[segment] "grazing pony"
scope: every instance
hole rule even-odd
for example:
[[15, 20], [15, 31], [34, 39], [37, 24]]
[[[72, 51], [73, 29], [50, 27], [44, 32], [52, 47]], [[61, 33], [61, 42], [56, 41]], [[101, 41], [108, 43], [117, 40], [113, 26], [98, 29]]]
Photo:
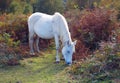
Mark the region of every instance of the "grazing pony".
[[34, 35], [37, 35], [36, 44], [37, 52], [40, 52], [38, 44], [39, 42], [39, 37], [45, 39], [49, 39], [53, 38], [55, 39], [56, 49], [56, 62], [59, 62], [60, 60], [60, 58], [58, 54], [60, 53], [58, 53], [59, 51], [59, 40], [61, 41], [63, 46], [62, 50], [62, 54], [64, 57], [66, 63], [70, 65], [71, 63], [72, 65], [72, 56], [74, 51], [75, 53], [75, 49], [76, 41], [72, 42], [70, 33], [69, 31], [67, 22], [63, 15], [61, 15], [61, 14], [57, 12], [53, 15], [50, 15], [42, 13], [36, 12], [38, 13], [33, 13], [28, 19], [29, 36], [29, 42], [30, 52], [33, 56], [34, 54], [33, 44], [34, 40]]

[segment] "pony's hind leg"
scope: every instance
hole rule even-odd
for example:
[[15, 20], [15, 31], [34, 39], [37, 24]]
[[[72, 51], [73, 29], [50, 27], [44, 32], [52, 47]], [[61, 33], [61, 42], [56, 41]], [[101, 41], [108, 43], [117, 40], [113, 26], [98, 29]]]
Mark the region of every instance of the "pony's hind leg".
[[59, 63], [60, 62], [59, 51], [59, 40], [58, 35], [55, 34], [54, 36], [55, 38], [56, 50], [56, 63]]
[[34, 39], [34, 32], [29, 32], [29, 41], [30, 53], [31, 55], [35, 55], [33, 47]]
[[39, 37], [37, 35], [36, 42], [36, 48], [38, 53], [40, 53], [39, 46]]

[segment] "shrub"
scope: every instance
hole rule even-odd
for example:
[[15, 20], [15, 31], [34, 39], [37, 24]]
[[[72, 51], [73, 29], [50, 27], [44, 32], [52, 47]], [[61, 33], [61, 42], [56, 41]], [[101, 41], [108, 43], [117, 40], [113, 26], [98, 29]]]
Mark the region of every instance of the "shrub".
[[49, 14], [54, 14], [54, 12], [57, 12], [55, 11], [60, 12], [64, 12], [64, 7], [63, 0], [38, 0], [34, 5], [34, 10], [33, 8], [34, 12], [41, 12]]
[[4, 65], [2, 64], [11, 65], [15, 65], [19, 64], [19, 63], [20, 57], [19, 59], [20, 55], [19, 52], [20, 54], [20, 52], [18, 47], [20, 43], [20, 41], [13, 41], [13, 40], [8, 33], [4, 33], [3, 35], [0, 35], [0, 66], [1, 64]]
[[82, 42], [78, 40], [76, 46], [75, 52], [76, 50], [76, 52], [73, 57], [73, 60], [80, 60], [84, 58], [88, 57], [89, 53], [90, 55], [89, 49], [85, 47], [85, 44], [84, 46]]
[[[0, 20], [0, 31], [1, 29], [0, 33], [2, 34], [7, 33], [10, 35], [12, 36], [10, 37], [14, 40], [12, 41], [18, 41], [18, 40], [22, 43], [28, 43], [28, 29], [27, 20], [29, 16], [30, 15], [25, 15], [21, 14], [19, 15], [7, 14], [3, 14], [5, 15], [1, 15], [0, 18], [2, 18], [2, 20]], [[49, 40], [44, 40], [40, 39], [41, 44], [42, 42], [41, 46], [41, 48], [43, 44], [43, 47], [47, 47], [49, 43]]]
[[119, 79], [120, 75], [120, 73], [117, 72], [120, 72], [120, 51], [119, 53], [120, 49], [119, 51], [120, 47], [120, 44], [113, 43], [109, 42], [102, 42], [101, 44], [100, 42], [100, 47], [101, 45], [100, 49], [95, 51], [93, 55], [94, 55], [94, 57], [92, 56], [83, 61], [72, 66], [70, 71], [72, 72], [70, 73], [74, 75], [75, 73], [76, 78], [74, 77], [76, 79], [80, 80], [80, 82], [84, 82], [86, 83], [91, 82], [91, 83], [93, 82], [98, 83], [96, 82], [100, 83], [103, 82], [107, 83], [112, 82], [113, 79]]
[[77, 10], [73, 10], [71, 14], [71, 11], [64, 12], [66, 13], [64, 15], [67, 19], [70, 30], [73, 41], [75, 38], [77, 41], [76, 50], [75, 48], [76, 52], [73, 57], [73, 60], [79, 60], [87, 57], [90, 53], [88, 48], [86, 47], [85, 46], [81, 40], [83, 39], [81, 35], [81, 32], [79, 31], [81, 31], [79, 23], [80, 18], [81, 20], [82, 14], [79, 10], [75, 9]]
[[[73, 38], [74, 38], [81, 42], [81, 43], [78, 44], [76, 49], [80, 49], [78, 50], [80, 51], [75, 54], [77, 57], [77, 55], [81, 56], [79, 57], [84, 56], [84, 55], [83, 53], [82, 55], [80, 50], [87, 49], [89, 49], [85, 51], [84, 52], [86, 56], [87, 53], [88, 55], [90, 51], [87, 51], [89, 50], [94, 51], [95, 49], [99, 48], [99, 42], [104, 41], [109, 41], [110, 38], [112, 33], [116, 28], [116, 12], [113, 10], [99, 9], [95, 9], [93, 10], [89, 10], [77, 11], [67, 12], [65, 15], [67, 19], [68, 17], [68, 20], [69, 24], [72, 37]], [[83, 47], [81, 49], [81, 45], [82, 43]]]

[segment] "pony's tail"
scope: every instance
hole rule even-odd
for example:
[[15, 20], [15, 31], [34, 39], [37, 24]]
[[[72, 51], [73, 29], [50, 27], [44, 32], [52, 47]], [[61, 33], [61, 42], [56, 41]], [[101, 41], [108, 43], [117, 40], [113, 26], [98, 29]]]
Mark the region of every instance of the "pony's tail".
[[29, 32], [32, 31], [34, 26], [33, 25], [31, 17], [29, 17], [28, 20], [28, 28]]
[[41, 18], [41, 14], [39, 13], [35, 13], [31, 15], [28, 19], [28, 24], [29, 32], [32, 30], [34, 30], [34, 24]]

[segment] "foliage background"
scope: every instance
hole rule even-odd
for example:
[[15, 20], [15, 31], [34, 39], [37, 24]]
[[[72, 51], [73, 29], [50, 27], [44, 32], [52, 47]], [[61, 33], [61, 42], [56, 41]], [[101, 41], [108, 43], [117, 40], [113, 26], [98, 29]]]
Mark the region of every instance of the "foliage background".
[[[20, 64], [19, 60], [20, 60], [27, 57], [31, 57], [33, 56], [29, 55], [28, 38], [28, 31], [27, 20], [30, 15], [34, 12], [41, 12], [50, 14], [54, 14], [54, 12], [58, 12], [62, 13], [65, 17], [68, 23], [72, 38], [72, 40], [78, 40], [76, 47], [76, 52], [73, 57], [75, 63], [72, 67], [71, 65], [70, 73], [74, 78], [75, 79], [80, 81], [80, 80], [84, 83], [92, 82], [96, 83], [103, 82], [112, 82], [113, 79], [119, 79], [120, 75], [119, 76], [120, 62], [120, 30], [120, 21], [119, 23], [120, 17], [120, 0], [0, 0], [0, 66], [3, 65], [18, 65]], [[42, 52], [45, 49], [54, 49], [53, 42], [53, 40], [46, 40], [40, 39], [41, 48]], [[35, 55], [39, 57], [40, 54]], [[75, 76], [73, 75], [77, 75], [77, 79]]]

